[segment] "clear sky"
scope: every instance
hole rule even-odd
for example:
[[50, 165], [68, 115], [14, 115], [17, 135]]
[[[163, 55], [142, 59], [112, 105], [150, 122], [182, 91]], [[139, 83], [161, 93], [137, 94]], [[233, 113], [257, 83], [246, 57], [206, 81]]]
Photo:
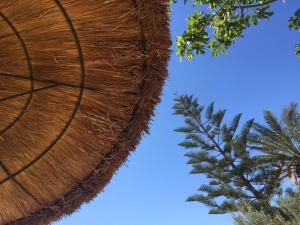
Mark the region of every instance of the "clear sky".
[[[173, 52], [169, 67], [169, 77], [165, 85], [161, 103], [156, 110], [156, 114], [151, 124], [151, 133], [145, 137], [130, 158], [126, 166], [122, 167], [102, 193], [88, 205], [84, 205], [80, 211], [61, 221], [55, 225], [192, 225], [232, 225], [231, 217], [227, 215], [217, 216], [208, 214], [208, 208], [197, 203], [186, 203], [185, 199], [196, 192], [197, 188], [205, 181], [204, 177], [197, 175], [189, 175], [190, 166], [186, 165], [187, 159], [183, 156], [186, 151], [176, 145], [182, 140], [183, 136], [172, 131], [183, 124], [182, 118], [173, 116], [172, 109], [174, 93], [183, 94], [194, 94], [204, 106], [214, 100], [216, 107], [228, 108], [228, 118], [240, 112], [244, 112], [243, 119], [255, 118], [261, 122], [263, 109], [272, 109], [275, 113], [279, 113], [281, 108], [293, 101], [300, 102], [300, 59], [294, 55], [294, 43], [300, 43], [300, 33], [288, 31], [288, 19], [300, 5], [300, 0], [287, 0], [275, 4], [276, 15], [270, 20], [248, 30], [244, 39], [240, 39], [236, 45], [228, 51], [228, 55], [214, 58], [209, 55], [197, 57], [190, 63], [185, 61], [181, 62]], [[188, 13], [188, 8], [180, 4], [175, 6], [171, 19], [171, 30], [174, 43], [177, 35], [181, 34], [185, 25], [185, 18]], [[172, 48], [175, 52], [175, 44]]]

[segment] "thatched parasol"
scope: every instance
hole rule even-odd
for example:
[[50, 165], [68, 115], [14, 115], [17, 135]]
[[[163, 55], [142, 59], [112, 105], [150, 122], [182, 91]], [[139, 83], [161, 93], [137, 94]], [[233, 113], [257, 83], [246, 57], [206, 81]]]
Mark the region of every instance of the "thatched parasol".
[[167, 14], [162, 0], [0, 0], [0, 224], [46, 224], [74, 212], [82, 203], [90, 201], [110, 180], [112, 176], [139, 142], [141, 134], [146, 131], [148, 122], [153, 112], [154, 105], [158, 103], [161, 89], [167, 73], [166, 69], [170, 45]]

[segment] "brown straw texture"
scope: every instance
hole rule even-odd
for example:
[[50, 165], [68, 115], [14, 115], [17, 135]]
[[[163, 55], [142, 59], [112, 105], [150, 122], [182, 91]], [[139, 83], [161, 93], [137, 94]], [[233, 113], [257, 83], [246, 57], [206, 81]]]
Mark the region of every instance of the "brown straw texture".
[[147, 131], [149, 120], [153, 114], [154, 106], [158, 103], [164, 81], [167, 76], [167, 63], [169, 56], [170, 41], [167, 15], [163, 0], [0, 0], [0, 224], [25, 225], [38, 225], [47, 224], [73, 212], [96, 196], [105, 187], [119, 167], [125, 162], [140, 140], [142, 134]]

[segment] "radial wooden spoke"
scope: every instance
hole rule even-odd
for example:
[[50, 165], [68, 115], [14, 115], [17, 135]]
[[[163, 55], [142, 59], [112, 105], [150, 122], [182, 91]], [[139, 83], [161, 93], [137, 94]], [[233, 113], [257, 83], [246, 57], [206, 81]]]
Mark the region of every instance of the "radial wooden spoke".
[[[30, 192], [19, 182], [13, 177], [12, 180], [20, 189], [28, 195], [35, 201], [40, 205], [42, 205], [42, 203]], [[10, 170], [5, 166], [1, 160], [0, 161], [0, 168], [2, 168], [4, 172], [5, 172], [7, 176], [9, 176], [12, 174], [8, 171]]]
[[59, 82], [50, 80], [44, 80], [33, 78], [27, 77], [23, 75], [14, 74], [4, 73], [0, 73], [0, 77], [10, 77], [22, 80], [27, 80], [31, 81], [32, 80], [37, 82], [46, 83], [56, 84], [58, 85], [70, 87], [75, 88], [81, 88], [89, 90], [96, 91], [96, 89], [95, 88], [87, 87], [81, 87], [80, 85], [68, 84], [63, 82]]
[[14, 95], [0, 99], [0, 102], [4, 101], [18, 97], [34, 93], [42, 91], [48, 89], [53, 88], [59, 86], [59, 84], [52, 84], [52, 85], [41, 88], [35, 89], [30, 91], [24, 92]]

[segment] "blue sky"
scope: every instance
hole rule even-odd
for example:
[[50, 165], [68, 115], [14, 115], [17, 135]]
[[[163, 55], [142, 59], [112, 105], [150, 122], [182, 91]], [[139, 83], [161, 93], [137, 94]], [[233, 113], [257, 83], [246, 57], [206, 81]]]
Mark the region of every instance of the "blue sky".
[[[281, 108], [293, 101], [300, 102], [300, 78], [299, 74], [300, 60], [294, 55], [294, 43], [300, 43], [300, 33], [288, 31], [288, 19], [300, 5], [300, 1], [294, 0], [286, 0], [286, 4], [282, 2], [276, 3], [274, 8], [276, 13], [272, 20], [264, 22], [259, 26], [247, 30], [244, 39], [240, 39], [236, 45], [228, 51], [228, 55], [214, 58], [209, 55], [196, 57], [191, 63], [185, 61], [180, 62], [177, 56], [173, 53], [169, 66], [169, 77], [165, 85], [161, 103], [156, 109], [156, 114], [151, 124], [151, 133], [145, 137], [130, 158], [126, 166], [122, 167], [102, 193], [88, 205], [84, 205], [80, 211], [60, 221], [56, 225], [190, 225], [232, 225], [231, 217], [227, 215], [216, 216], [208, 214], [208, 208], [197, 203], [186, 203], [185, 199], [196, 192], [197, 188], [206, 181], [204, 177], [197, 175], [189, 175], [190, 166], [186, 165], [187, 159], [183, 156], [186, 151], [177, 145], [183, 139], [182, 135], [172, 131], [183, 124], [182, 118], [173, 116], [172, 109], [174, 94], [193, 94], [198, 97], [200, 103], [204, 105], [214, 101], [216, 106], [228, 109], [228, 118], [242, 111], [244, 120], [254, 118], [261, 122], [263, 109], [272, 109], [275, 113], [279, 113]], [[171, 19], [171, 30], [174, 43], [177, 35], [181, 34], [185, 26], [185, 18], [188, 13], [189, 8], [179, 4], [174, 7]], [[177, 49], [174, 44], [173, 52]]]

